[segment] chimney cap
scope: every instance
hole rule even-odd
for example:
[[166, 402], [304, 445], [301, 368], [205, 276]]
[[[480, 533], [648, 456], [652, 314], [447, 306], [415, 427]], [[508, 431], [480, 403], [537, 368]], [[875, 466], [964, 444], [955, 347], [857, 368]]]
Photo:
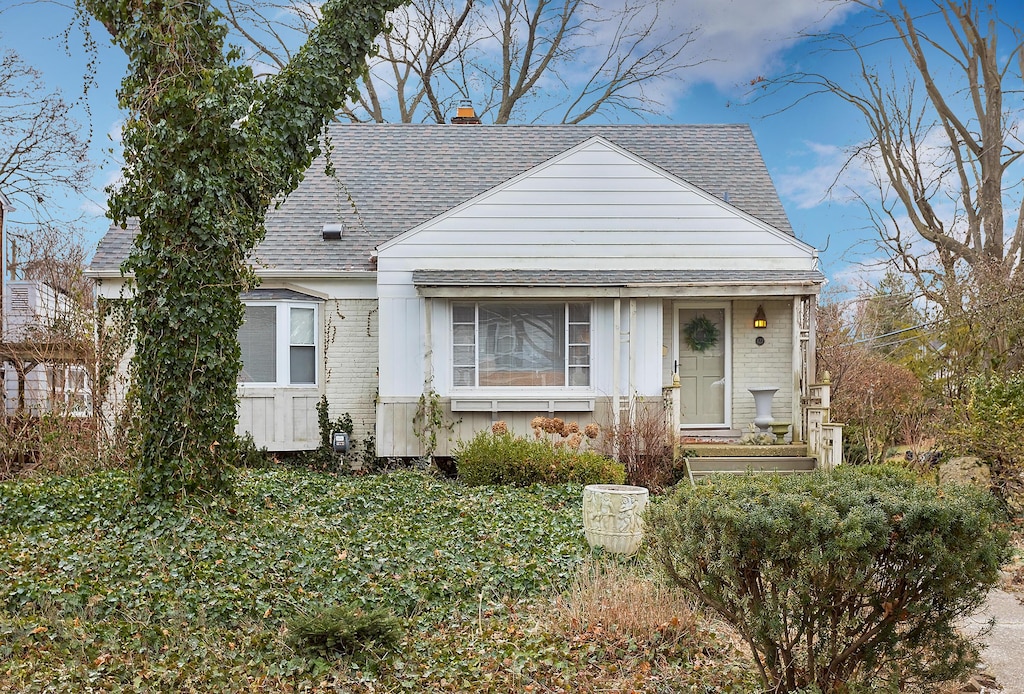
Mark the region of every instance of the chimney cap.
[[455, 116], [449, 121], [453, 124], [481, 124], [480, 118], [476, 115], [471, 99], [468, 98], [460, 100]]

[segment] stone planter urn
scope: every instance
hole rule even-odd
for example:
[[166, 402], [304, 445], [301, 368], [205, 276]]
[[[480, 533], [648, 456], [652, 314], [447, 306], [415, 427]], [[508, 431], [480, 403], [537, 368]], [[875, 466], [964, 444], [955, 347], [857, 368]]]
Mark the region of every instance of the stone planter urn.
[[583, 521], [586, 538], [592, 548], [600, 547], [609, 552], [627, 555], [635, 554], [642, 540], [643, 530], [642, 514], [647, 504], [649, 493], [648, 488], [626, 485], [597, 484], [585, 486], [583, 493]]
[[769, 433], [771, 425], [774, 420], [772, 413], [772, 402], [774, 395], [778, 389], [777, 387], [765, 387], [763, 388], [752, 388], [748, 389], [754, 398], [756, 414], [753, 423], [762, 432]]

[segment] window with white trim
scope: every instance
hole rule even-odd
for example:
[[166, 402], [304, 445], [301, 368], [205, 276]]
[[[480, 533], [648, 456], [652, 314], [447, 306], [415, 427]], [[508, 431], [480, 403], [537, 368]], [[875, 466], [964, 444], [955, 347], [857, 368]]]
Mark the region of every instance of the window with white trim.
[[285, 386], [315, 386], [317, 371], [317, 305], [312, 303], [278, 302], [245, 303], [245, 318], [238, 335], [243, 365], [238, 381], [247, 384]]
[[79, 365], [50, 365], [45, 369], [49, 388], [49, 405], [51, 411], [61, 411], [75, 417], [84, 417], [92, 415], [92, 396], [89, 376], [86, 367]]
[[457, 302], [452, 304], [452, 345], [453, 387], [458, 388], [481, 387], [590, 387], [591, 304], [582, 302]]

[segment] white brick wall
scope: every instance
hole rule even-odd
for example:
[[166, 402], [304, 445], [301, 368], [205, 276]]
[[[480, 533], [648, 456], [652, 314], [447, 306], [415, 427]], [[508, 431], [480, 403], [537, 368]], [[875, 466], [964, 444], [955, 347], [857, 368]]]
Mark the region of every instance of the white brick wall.
[[[779, 387], [773, 401], [772, 414], [777, 422], [790, 421], [792, 417], [793, 387], [792, 300], [765, 301], [734, 301], [732, 314], [733, 324], [733, 427], [746, 432], [755, 415], [754, 399], [747, 389], [753, 387]], [[763, 305], [769, 326], [764, 329], [753, 329], [753, 317], [759, 304]], [[758, 336], [765, 338], [765, 344], [760, 347], [754, 342]]]
[[325, 392], [328, 399], [331, 418], [335, 419], [347, 412], [353, 417], [355, 441], [362, 442], [369, 433], [374, 434], [376, 415], [376, 401], [378, 390], [378, 322], [377, 301], [373, 299], [344, 299], [325, 301]]

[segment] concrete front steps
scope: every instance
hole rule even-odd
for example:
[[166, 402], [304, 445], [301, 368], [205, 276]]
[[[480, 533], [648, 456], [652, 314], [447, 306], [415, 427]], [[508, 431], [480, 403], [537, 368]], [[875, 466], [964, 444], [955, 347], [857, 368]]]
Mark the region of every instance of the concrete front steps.
[[693, 444], [688, 446], [684, 444], [686, 468], [692, 482], [715, 473], [734, 474], [761, 473], [794, 474], [813, 472], [816, 468], [816, 459], [807, 455], [807, 446], [802, 444], [767, 446], [754, 446], [711, 444]]

